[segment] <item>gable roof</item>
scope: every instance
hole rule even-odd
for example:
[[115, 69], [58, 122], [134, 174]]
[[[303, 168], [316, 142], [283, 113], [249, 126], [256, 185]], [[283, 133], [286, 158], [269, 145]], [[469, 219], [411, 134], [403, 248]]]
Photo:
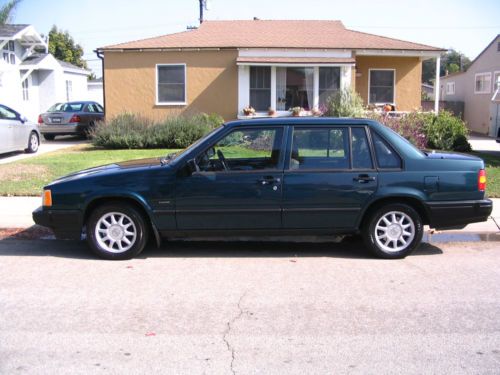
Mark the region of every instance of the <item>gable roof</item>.
[[100, 50], [155, 49], [162, 48], [290, 48], [353, 49], [413, 50], [418, 51], [443, 51], [439, 48], [346, 29], [341, 21], [325, 20], [233, 20], [229, 21], [204, 21], [198, 29], [151, 38], [123, 43], [100, 48]]
[[[24, 59], [22, 63], [19, 65], [24, 66], [30, 66], [37, 65], [41, 62], [47, 57], [53, 55], [42, 53], [36, 53], [31, 55]], [[64, 69], [68, 69], [81, 71], [83, 73], [87, 74], [90, 72], [89, 71], [85, 69], [64, 61], [57, 59], [54, 56], [54, 60]]]
[[25, 24], [7, 24], [5, 25], [0, 25], [0, 38], [11, 38], [13, 37], [21, 31], [31, 25]]

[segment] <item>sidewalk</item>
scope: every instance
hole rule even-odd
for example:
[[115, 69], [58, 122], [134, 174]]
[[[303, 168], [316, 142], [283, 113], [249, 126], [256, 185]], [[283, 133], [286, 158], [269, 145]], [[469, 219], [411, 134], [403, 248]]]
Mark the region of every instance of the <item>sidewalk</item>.
[[[37, 207], [41, 205], [41, 197], [0, 197], [0, 228], [26, 228], [34, 225], [31, 214]], [[494, 198], [492, 217], [485, 222], [470, 224], [465, 228], [459, 231], [462, 232], [487, 233], [495, 233], [500, 232], [500, 199]]]

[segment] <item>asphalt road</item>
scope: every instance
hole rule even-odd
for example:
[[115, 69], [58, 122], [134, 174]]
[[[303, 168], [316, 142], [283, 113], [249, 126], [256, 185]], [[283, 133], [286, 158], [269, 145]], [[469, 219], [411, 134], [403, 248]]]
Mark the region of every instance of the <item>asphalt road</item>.
[[174, 374], [348, 374], [445, 374], [499, 374], [500, 368], [500, 242], [424, 245], [414, 255], [403, 260], [390, 261], [373, 259], [367, 255], [360, 244], [352, 241], [344, 244], [228, 243], [169, 243], [160, 250], [148, 249], [136, 260], [117, 262], [97, 260], [90, 256], [83, 243], [59, 241], [2, 240], [0, 246], [0, 374], [150, 374], [155, 373]]

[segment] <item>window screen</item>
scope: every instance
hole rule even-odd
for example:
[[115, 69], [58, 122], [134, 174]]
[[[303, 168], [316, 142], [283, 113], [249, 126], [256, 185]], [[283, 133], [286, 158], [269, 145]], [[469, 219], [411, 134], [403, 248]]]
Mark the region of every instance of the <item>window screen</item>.
[[157, 99], [159, 103], [185, 103], [186, 99], [185, 94], [185, 65], [159, 65], [157, 68], [158, 83], [157, 92]]
[[369, 103], [394, 103], [394, 70], [370, 70], [370, 88]]

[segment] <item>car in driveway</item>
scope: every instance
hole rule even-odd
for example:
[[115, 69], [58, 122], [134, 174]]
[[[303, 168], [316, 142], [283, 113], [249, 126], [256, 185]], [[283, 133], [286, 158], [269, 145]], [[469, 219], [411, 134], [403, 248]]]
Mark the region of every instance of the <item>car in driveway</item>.
[[34, 153], [38, 151], [40, 140], [40, 133], [37, 125], [28, 121], [26, 117], [17, 112], [11, 108], [4, 105], [0, 104], [0, 154], [22, 150], [28, 153]]
[[52, 140], [59, 135], [77, 135], [87, 137], [92, 130], [94, 129], [98, 122], [103, 120], [104, 116], [104, 109], [99, 103], [90, 101], [73, 101], [75, 102], [57, 103], [50, 108], [47, 112], [39, 115], [38, 122], [43, 137], [47, 140]]
[[181, 152], [163, 157], [117, 163], [89, 169], [60, 178], [43, 188], [43, 206], [33, 212], [34, 222], [52, 228], [57, 237], [80, 239], [83, 231], [91, 249], [99, 256], [108, 259], [127, 259], [138, 255], [152, 236], [159, 244], [161, 237], [255, 235], [309, 235], [362, 233], [367, 246], [375, 255], [385, 258], [401, 258], [411, 253], [421, 242], [424, 224], [439, 229], [463, 227], [469, 223], [486, 221], [492, 210], [492, 201], [485, 198], [486, 178], [483, 160], [474, 156], [454, 153], [420, 151], [394, 131], [377, 122], [365, 119], [303, 118], [274, 118], [237, 121], [226, 123]]

